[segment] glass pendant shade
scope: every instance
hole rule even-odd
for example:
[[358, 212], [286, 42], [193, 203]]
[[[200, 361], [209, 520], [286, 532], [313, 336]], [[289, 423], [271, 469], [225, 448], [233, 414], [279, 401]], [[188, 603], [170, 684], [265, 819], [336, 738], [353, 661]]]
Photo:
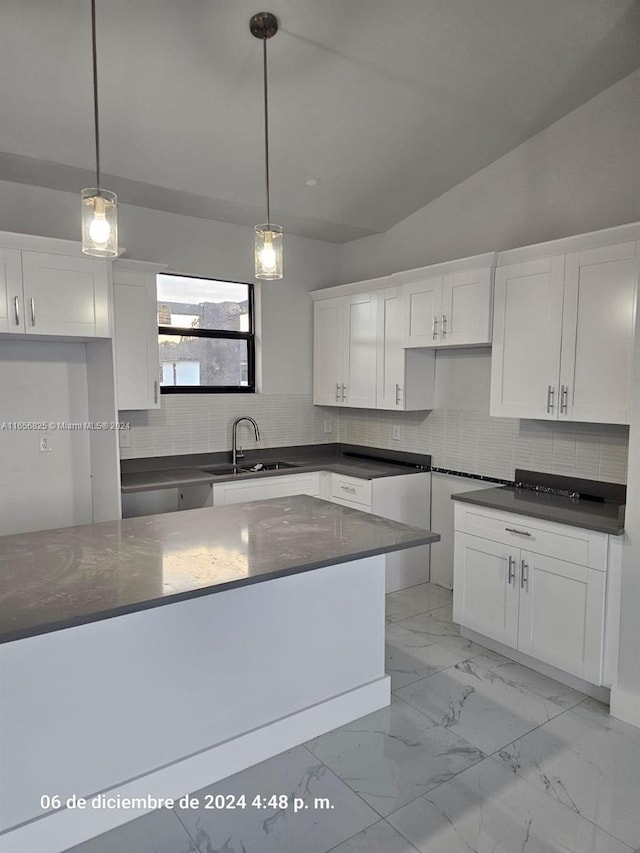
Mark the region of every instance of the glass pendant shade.
[[98, 257], [113, 257], [118, 255], [117, 212], [117, 195], [107, 190], [91, 188], [81, 190], [82, 243], [82, 253]]
[[255, 278], [263, 280], [275, 280], [283, 278], [283, 232], [280, 226], [272, 224], [263, 224], [255, 226]]

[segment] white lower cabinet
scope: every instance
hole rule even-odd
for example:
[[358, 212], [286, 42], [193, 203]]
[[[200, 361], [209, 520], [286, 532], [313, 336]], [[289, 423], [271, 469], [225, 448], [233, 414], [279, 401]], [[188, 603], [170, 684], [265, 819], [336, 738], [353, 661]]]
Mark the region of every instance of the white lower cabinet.
[[213, 506], [227, 505], [259, 500], [297, 495], [303, 495], [320, 496], [320, 472], [312, 472], [257, 479], [217, 483], [213, 484]]
[[[327, 499], [338, 504], [403, 523], [429, 529], [430, 509], [431, 473], [421, 472], [369, 480], [332, 473]], [[429, 581], [430, 546], [426, 545], [386, 554], [386, 591], [391, 592]]]
[[[608, 564], [608, 535], [520, 516], [486, 510], [464, 503], [457, 503], [455, 510], [454, 585], [453, 619], [463, 626], [544, 663], [596, 685], [604, 684], [605, 617]], [[481, 530], [485, 535], [473, 535]]]

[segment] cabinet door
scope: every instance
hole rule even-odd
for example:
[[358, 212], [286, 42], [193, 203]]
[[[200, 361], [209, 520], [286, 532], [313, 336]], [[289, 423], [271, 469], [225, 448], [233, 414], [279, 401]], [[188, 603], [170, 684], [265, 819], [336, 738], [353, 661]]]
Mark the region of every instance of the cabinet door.
[[446, 275], [443, 280], [442, 315], [440, 328], [441, 336], [441, 346], [455, 346], [491, 343], [491, 320], [493, 269], [472, 270]]
[[129, 518], [178, 511], [179, 507], [179, 496], [177, 488], [167, 488], [122, 494], [122, 518]]
[[318, 497], [320, 489], [318, 473], [311, 473], [276, 477], [269, 477], [261, 480], [253, 479], [249, 481], [214, 484], [213, 489], [213, 506], [227, 505], [265, 499], [305, 494]]
[[24, 333], [25, 329], [24, 310], [22, 283], [21, 254], [19, 250], [11, 249], [0, 249], [0, 332], [7, 333]]
[[117, 404], [119, 410], [155, 409], [160, 407], [159, 386], [159, 355], [155, 275], [121, 271], [114, 267], [113, 275], [114, 295], [114, 337], [117, 384]]
[[338, 297], [314, 302], [314, 347], [313, 370], [314, 375], [313, 392], [313, 403], [320, 405], [344, 405], [343, 378], [344, 346], [344, 297]]
[[518, 574], [520, 590], [520, 612], [518, 636], [518, 650], [595, 684], [601, 684], [604, 629], [605, 583], [606, 574], [583, 566], [522, 550]]
[[376, 404], [376, 315], [377, 299], [376, 294], [364, 293], [345, 297], [344, 380], [345, 405], [352, 407], [375, 408]]
[[109, 268], [106, 261], [95, 259], [34, 252], [22, 252], [23, 281], [26, 313], [26, 332], [36, 334], [87, 337], [110, 337], [108, 296]]
[[495, 416], [557, 420], [558, 415], [558, 393], [563, 303], [564, 255], [496, 268], [491, 382], [490, 415]]
[[560, 381], [561, 385], [560, 420], [629, 424], [629, 411], [638, 264], [635, 242], [568, 254], [566, 263]]
[[377, 320], [377, 382], [376, 405], [378, 409], [404, 409], [406, 393], [405, 382], [405, 351], [403, 347], [401, 293], [400, 288], [391, 288], [379, 292], [378, 297]]
[[209, 507], [213, 506], [213, 487], [211, 483], [180, 487], [178, 494], [178, 510], [188, 510]]
[[459, 532], [455, 537], [454, 554], [454, 578], [453, 619], [463, 626], [515, 648], [518, 640], [518, 612], [519, 600], [516, 571], [519, 552], [504, 545]]
[[443, 276], [438, 276], [421, 281], [404, 284], [402, 289], [404, 341], [405, 347], [435, 347], [441, 343], [441, 318], [443, 283]]

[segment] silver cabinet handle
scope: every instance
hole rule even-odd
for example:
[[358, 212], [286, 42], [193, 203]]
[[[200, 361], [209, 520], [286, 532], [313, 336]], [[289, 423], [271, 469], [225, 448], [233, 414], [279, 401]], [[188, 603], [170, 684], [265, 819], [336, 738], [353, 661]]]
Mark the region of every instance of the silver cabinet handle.
[[346, 400], [346, 396], [347, 386], [344, 384], [342, 384], [342, 399], [343, 401]]
[[560, 402], [560, 413], [565, 415], [568, 411], [568, 386], [561, 385]]
[[338, 383], [336, 383], [336, 393], [335, 398], [338, 402], [340, 399], [340, 384]]
[[438, 335], [438, 318], [434, 315], [433, 322], [433, 326], [432, 339], [436, 339]]
[[158, 402], [158, 384], [159, 386], [158, 380], [154, 380], [154, 403], [157, 404]]
[[515, 581], [515, 560], [512, 556], [508, 556], [508, 583], [510, 584]]
[[15, 324], [20, 326], [19, 298], [20, 297], [16, 296], [15, 295], [14, 300], [14, 304]]
[[447, 318], [445, 314], [442, 314], [442, 337], [445, 338], [447, 333]]
[[505, 527], [505, 531], [525, 536], [529, 537], [532, 535], [531, 532], [520, 530], [515, 528]]
[[398, 405], [400, 404], [400, 399], [401, 387], [400, 385], [396, 383], [395, 388], [395, 404]]
[[526, 588], [528, 592], [529, 573], [529, 569], [528, 565], [524, 559], [521, 562], [521, 580], [520, 585], [521, 589]]
[[341, 485], [340, 488], [345, 491], [351, 493], [355, 494], [356, 492], [356, 488], [352, 486], [349, 486]]
[[29, 301], [30, 301], [31, 326], [35, 326], [36, 324], [35, 301], [33, 297], [31, 297]]
[[548, 387], [547, 398], [546, 412], [551, 413], [554, 407], [554, 403], [555, 389], [553, 386], [549, 385]]

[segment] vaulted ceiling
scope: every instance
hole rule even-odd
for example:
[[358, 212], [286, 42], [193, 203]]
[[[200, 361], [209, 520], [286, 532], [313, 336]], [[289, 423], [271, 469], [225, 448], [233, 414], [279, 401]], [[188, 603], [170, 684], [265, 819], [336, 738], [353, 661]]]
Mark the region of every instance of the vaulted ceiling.
[[[268, 43], [273, 218], [291, 232], [339, 243], [385, 230], [640, 66], [640, 2], [633, 0], [271, 0], [263, 8], [279, 17], [281, 31]], [[248, 21], [261, 8], [244, 0], [97, 0], [100, 95], [104, 185], [118, 192], [121, 202], [248, 225], [264, 220], [264, 189], [261, 43], [249, 34]], [[4, 0], [0, 5], [0, 178], [75, 191], [94, 184], [89, 0]], [[320, 179], [316, 187], [305, 186], [308, 178]]]

